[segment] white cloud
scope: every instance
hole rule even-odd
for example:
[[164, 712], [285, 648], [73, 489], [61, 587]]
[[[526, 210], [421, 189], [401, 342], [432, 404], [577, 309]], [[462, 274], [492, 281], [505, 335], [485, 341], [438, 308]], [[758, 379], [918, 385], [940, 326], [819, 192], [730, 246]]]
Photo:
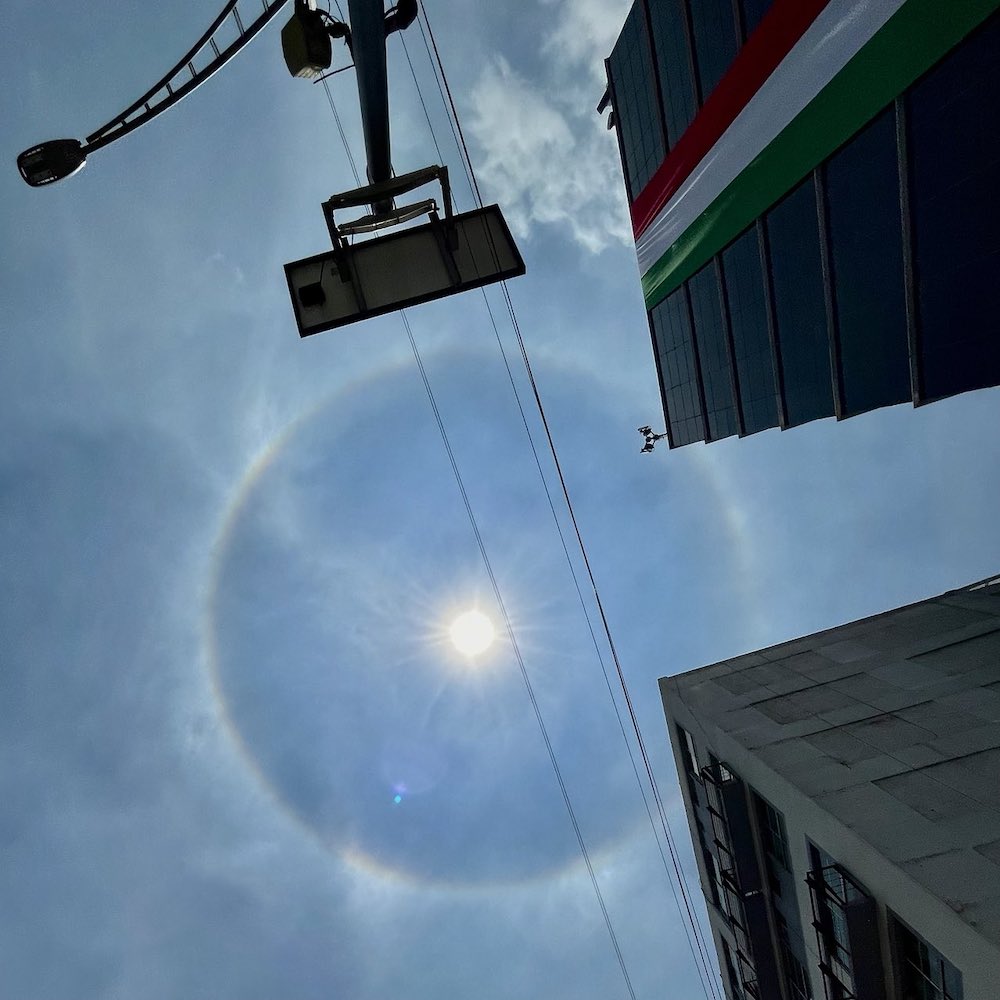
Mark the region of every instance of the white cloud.
[[558, 18], [556, 27], [548, 36], [543, 46], [543, 53], [551, 57], [560, 68], [574, 72], [581, 67], [590, 71], [590, 79], [598, 86], [597, 97], [603, 89], [605, 80], [603, 61], [610, 53], [624, 23], [629, 4], [627, 0], [565, 0], [557, 5]]
[[578, 244], [594, 254], [613, 244], [629, 244], [628, 211], [613, 139], [603, 133], [603, 125], [591, 106], [585, 113], [561, 110], [550, 96], [551, 89], [530, 83], [500, 57], [486, 66], [472, 90], [471, 132], [480, 147], [478, 170], [482, 183], [501, 203], [517, 236], [526, 237], [535, 223], [562, 226]]

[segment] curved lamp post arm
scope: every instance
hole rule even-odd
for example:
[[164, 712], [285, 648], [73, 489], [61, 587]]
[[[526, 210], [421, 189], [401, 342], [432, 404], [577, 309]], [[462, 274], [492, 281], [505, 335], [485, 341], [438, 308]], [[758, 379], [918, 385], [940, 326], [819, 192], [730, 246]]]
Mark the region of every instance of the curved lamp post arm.
[[[252, 20], [240, 14], [240, 0], [229, 0], [203, 35], [166, 75], [129, 106], [87, 137], [85, 143], [70, 139], [51, 140], [25, 151], [18, 156], [18, 167], [24, 180], [31, 186], [41, 186], [74, 174], [85, 164], [87, 154], [111, 143], [135, 130], [180, 101], [232, 59], [286, 4], [288, 0], [258, 0], [260, 6]], [[217, 37], [230, 18], [236, 27], [237, 37], [223, 47]], [[195, 68], [195, 60], [207, 50], [211, 52], [211, 60], [201, 69]], [[244, 7], [252, 6], [252, 0], [244, 0]], [[226, 38], [231, 37], [231, 29], [226, 29]]]

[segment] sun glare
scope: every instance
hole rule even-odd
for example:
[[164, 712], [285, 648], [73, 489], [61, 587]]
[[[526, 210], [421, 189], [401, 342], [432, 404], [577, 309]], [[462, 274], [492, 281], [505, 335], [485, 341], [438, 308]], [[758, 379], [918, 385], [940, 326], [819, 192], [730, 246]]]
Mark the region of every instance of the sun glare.
[[459, 652], [468, 656], [474, 656], [485, 652], [493, 642], [495, 637], [494, 626], [488, 617], [478, 610], [470, 610], [457, 617], [450, 627], [449, 632], [452, 643]]

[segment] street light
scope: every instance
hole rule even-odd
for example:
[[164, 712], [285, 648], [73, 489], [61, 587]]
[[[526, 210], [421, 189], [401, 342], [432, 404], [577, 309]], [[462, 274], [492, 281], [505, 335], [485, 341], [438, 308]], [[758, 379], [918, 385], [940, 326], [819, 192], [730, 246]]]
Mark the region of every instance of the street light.
[[[343, 39], [351, 52], [356, 73], [366, 152], [368, 185], [333, 196], [322, 206], [334, 250], [284, 267], [301, 337], [358, 320], [524, 273], [524, 264], [498, 206], [492, 205], [462, 214], [453, 213], [446, 167], [436, 166], [394, 177], [392, 172], [385, 41], [388, 35], [411, 26], [417, 15], [417, 0], [401, 0], [387, 12], [382, 0], [348, 0], [350, 27], [317, 8], [314, 0], [295, 0], [293, 15], [282, 31], [282, 47], [287, 67], [292, 76], [317, 79], [332, 65], [332, 39]], [[91, 153], [120, 139], [176, 104], [226, 64], [272, 19], [288, 0], [244, 0], [254, 15], [240, 15], [240, 0], [229, 0], [205, 33], [163, 78], [125, 109], [83, 140], [53, 139], [25, 150], [17, 158], [18, 171], [29, 186], [42, 187], [78, 173]], [[436, 179], [442, 184], [441, 204], [432, 198], [398, 208], [394, 198]], [[368, 205], [372, 213], [350, 221], [334, 223], [334, 211]], [[397, 231], [354, 243], [354, 237], [390, 229]], [[423, 215], [430, 221], [420, 226], [397, 229]], [[235, 26], [237, 39], [225, 44]]]

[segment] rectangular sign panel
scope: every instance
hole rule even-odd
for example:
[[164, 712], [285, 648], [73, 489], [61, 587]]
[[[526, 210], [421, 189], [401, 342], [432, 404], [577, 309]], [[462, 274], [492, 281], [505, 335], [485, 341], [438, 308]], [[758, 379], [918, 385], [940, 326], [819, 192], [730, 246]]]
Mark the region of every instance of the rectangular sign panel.
[[285, 265], [285, 273], [301, 338], [409, 306], [524, 274], [526, 268], [498, 206], [493, 205], [435, 222], [401, 230]]

